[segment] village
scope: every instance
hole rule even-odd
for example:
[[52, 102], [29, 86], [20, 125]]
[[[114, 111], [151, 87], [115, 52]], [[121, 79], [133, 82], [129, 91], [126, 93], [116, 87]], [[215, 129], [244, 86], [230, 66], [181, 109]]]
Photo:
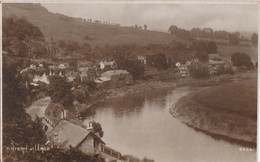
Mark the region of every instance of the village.
[[[131, 162], [178, 161], [190, 161], [194, 158], [200, 162], [200, 155], [208, 154], [215, 157], [214, 151], [228, 148], [224, 155], [231, 159], [229, 154], [234, 153], [234, 148], [241, 146], [256, 148], [256, 85], [258, 64], [257, 59], [257, 45], [258, 35], [254, 32], [249, 35], [232, 30], [213, 28], [202, 25], [198, 27], [186, 28], [178, 27], [173, 23], [162, 31], [154, 30], [151, 25], [142, 20], [143, 25], [138, 21], [127, 26], [99, 19], [72, 17], [58, 12], [54, 12], [42, 4], [11, 4], [4, 7], [3, 32], [3, 48], [2, 52], [3, 64], [3, 148], [28, 147], [38, 146], [38, 150], [22, 151], [4, 149], [5, 161], [31, 161], [60, 161]], [[211, 156], [203, 156], [205, 161], [211, 161]], [[46, 151], [40, 151], [39, 147], [50, 148]], [[209, 144], [212, 150], [205, 148]], [[46, 25], [47, 21], [54, 25]]]
[[[138, 83], [134, 81], [132, 76], [128, 71], [117, 68], [117, 64], [114, 60], [110, 61], [103, 60], [96, 64], [81, 60], [72, 66], [67, 61], [49, 65], [43, 62], [29, 64], [30, 66], [21, 70], [20, 74], [22, 78], [26, 78], [25, 83], [24, 82], [26, 89], [30, 91], [32, 97], [27, 99], [32, 103], [35, 101], [44, 99], [48, 96], [46, 88], [50, 83], [51, 78], [60, 77], [72, 85], [69, 93], [73, 93], [74, 89], [80, 89], [84, 82], [90, 82], [96, 85], [95, 91], [105, 93], [107, 89], [117, 89], [117, 88], [130, 86]], [[139, 159], [129, 155], [123, 155], [119, 152], [106, 146], [99, 133], [93, 133], [92, 121], [87, 125], [81, 125], [80, 122], [81, 118], [80, 113], [86, 111], [91, 106], [96, 103], [102, 102], [106, 98], [98, 96], [98, 98], [95, 103], [89, 103], [89, 105], [84, 101], [80, 103], [75, 97], [73, 100], [73, 106], [77, 110], [76, 114], [72, 111], [64, 107], [58, 108], [52, 107], [47, 109], [51, 101], [49, 100], [45, 105], [41, 102], [44, 111], [42, 115], [41, 114], [31, 110], [28, 112], [36, 121], [36, 116], [41, 118], [42, 122], [44, 125], [44, 130], [49, 140], [46, 144], [52, 146], [68, 149], [72, 147], [80, 150], [84, 153], [92, 156], [99, 155], [104, 158], [112, 160], [125, 161], [139, 161]], [[147, 64], [146, 56], [138, 56], [137, 58], [144, 66], [146, 70], [144, 75], [154, 78], [160, 78], [160, 75], [172, 75], [180, 79], [182, 79], [190, 76], [189, 65], [199, 63], [199, 59], [193, 59], [183, 64], [178, 62], [169, 70], [163, 72], [149, 66]], [[232, 65], [231, 59], [222, 58], [219, 54], [209, 54], [209, 59], [207, 64], [207, 70], [210, 75], [217, 75], [220, 68], [228, 69], [232, 69], [232, 75], [237, 69], [237, 67]], [[71, 131], [77, 132], [77, 136], [69, 134]], [[149, 80], [144, 81], [149, 83]]]

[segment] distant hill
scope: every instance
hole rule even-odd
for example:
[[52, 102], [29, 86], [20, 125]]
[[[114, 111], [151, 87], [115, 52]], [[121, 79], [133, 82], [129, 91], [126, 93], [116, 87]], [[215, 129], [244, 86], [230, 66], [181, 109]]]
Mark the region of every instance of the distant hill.
[[[93, 46], [97, 45], [102, 46], [107, 44], [111, 45], [130, 44], [137, 44], [141, 45], [154, 44], [162, 44], [171, 42], [175, 42], [188, 43], [188, 42], [182, 39], [164, 32], [151, 31], [147, 30], [136, 29], [128, 27], [123, 27], [104, 24], [85, 21], [81, 19], [73, 18], [60, 14], [50, 12], [39, 4], [25, 4], [3, 4], [3, 17], [15, 17], [19, 18], [24, 17], [34, 25], [38, 26], [43, 33], [47, 42], [52, 38], [56, 40], [65, 40], [76, 41], [80, 43], [87, 43]], [[87, 37], [87, 39], [83, 38]]]
[[[14, 17], [21, 18], [23, 17], [36, 26], [41, 30], [44, 36], [47, 43], [50, 42], [51, 38], [55, 40], [78, 41], [81, 44], [86, 43], [93, 47], [98, 46], [112, 45], [133, 44], [137, 44], [141, 46], [152, 44], [167, 44], [171, 42], [178, 42], [182, 43], [187, 46], [192, 43], [174, 35], [164, 32], [136, 29], [129, 27], [124, 27], [105, 24], [90, 22], [88, 22], [82, 19], [69, 17], [61, 14], [49, 12], [47, 9], [39, 4], [26, 3], [26, 4], [11, 3], [9, 4], [3, 4], [3, 17]], [[228, 40], [214, 40], [218, 47], [218, 52], [223, 56], [229, 58], [233, 53], [238, 52], [243, 52], [249, 54], [253, 61], [257, 61], [257, 46], [252, 46], [247, 42], [242, 45], [231, 46], [227, 44]], [[179, 51], [180, 53], [184, 52]]]

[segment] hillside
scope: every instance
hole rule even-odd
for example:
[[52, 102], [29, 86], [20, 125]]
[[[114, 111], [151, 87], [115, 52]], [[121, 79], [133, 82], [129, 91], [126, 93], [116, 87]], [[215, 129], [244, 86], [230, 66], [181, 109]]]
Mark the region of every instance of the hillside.
[[[82, 19], [69, 17], [61, 14], [55, 13], [50, 12], [39, 4], [3, 4], [3, 17], [15, 17], [20, 18], [24, 17], [30, 22], [39, 28], [42, 32], [44, 36], [47, 43], [50, 43], [52, 37], [55, 41], [61, 40], [72, 41], [76, 41], [81, 44], [88, 43], [92, 48], [97, 46], [104, 46], [107, 44], [111, 46], [115, 45], [132, 44], [136, 44], [140, 46], [151, 44], [167, 44], [171, 42], [179, 42], [187, 45], [191, 45], [192, 43], [181, 38], [168, 33], [153, 31], [136, 29], [128, 27], [123, 27], [92, 22], [88, 22]], [[253, 61], [257, 61], [257, 46], [250, 45], [250, 42], [241, 42], [240, 41], [241, 45], [231, 46], [227, 44], [229, 40], [210, 40], [204, 39], [202, 40], [213, 41], [217, 44], [218, 49], [218, 53], [224, 57], [229, 58], [234, 53], [238, 52], [242, 52], [250, 55], [250, 56]], [[167, 54], [170, 51], [159, 51]], [[178, 53], [183, 53], [183, 51], [176, 50], [180, 52]], [[103, 51], [99, 51], [100, 54]]]
[[[186, 41], [182, 40], [182, 39], [167, 33], [136, 29], [128, 27], [124, 27], [102, 24], [84, 21], [84, 20], [74, 18], [70, 18], [60, 14], [51, 13], [45, 8], [38, 4], [3, 4], [3, 17], [15, 17], [19, 18], [24, 17], [30, 21], [33, 24], [40, 28], [44, 35], [47, 42], [50, 42], [51, 37], [57, 40], [65, 40], [76, 41], [80, 43], [87, 43], [93, 46], [97, 45], [102, 46], [108, 44], [112, 45], [129, 44], [133, 44], [146, 45], [151, 43], [155, 44], [168, 43], [173, 41], [176, 42], [181, 42], [185, 43]], [[84, 40], [85, 35], [92, 39]]]

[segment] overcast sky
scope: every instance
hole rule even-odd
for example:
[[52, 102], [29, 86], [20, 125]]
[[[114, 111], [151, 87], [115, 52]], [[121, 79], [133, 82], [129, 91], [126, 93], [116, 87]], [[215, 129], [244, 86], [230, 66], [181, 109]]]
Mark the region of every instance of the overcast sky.
[[245, 32], [257, 32], [258, 26], [258, 6], [255, 4], [159, 4], [121, 3], [78, 3], [74, 4], [68, 3], [51, 4], [46, 3], [41, 5], [44, 5], [50, 12], [61, 13], [73, 17], [79, 17], [87, 19], [91, 18], [92, 20], [108, 21], [112, 23], [118, 23], [124, 26], [132, 26], [136, 24], [143, 26], [145, 23], [148, 27], [148, 29], [153, 30], [167, 31], [170, 25], [176, 25], [181, 28], [190, 29], [194, 27], [210, 27], [216, 30], [221, 30]]

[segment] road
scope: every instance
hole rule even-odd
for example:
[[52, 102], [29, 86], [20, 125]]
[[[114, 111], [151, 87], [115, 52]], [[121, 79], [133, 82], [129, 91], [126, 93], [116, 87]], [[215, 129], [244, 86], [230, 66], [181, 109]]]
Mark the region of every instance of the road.
[[51, 101], [50, 97], [46, 97], [42, 98], [33, 102], [34, 103], [30, 104], [32, 105], [26, 108], [26, 113], [30, 115], [33, 121], [35, 121], [35, 120], [37, 116], [40, 117], [44, 117], [45, 115], [45, 111], [48, 105]]

